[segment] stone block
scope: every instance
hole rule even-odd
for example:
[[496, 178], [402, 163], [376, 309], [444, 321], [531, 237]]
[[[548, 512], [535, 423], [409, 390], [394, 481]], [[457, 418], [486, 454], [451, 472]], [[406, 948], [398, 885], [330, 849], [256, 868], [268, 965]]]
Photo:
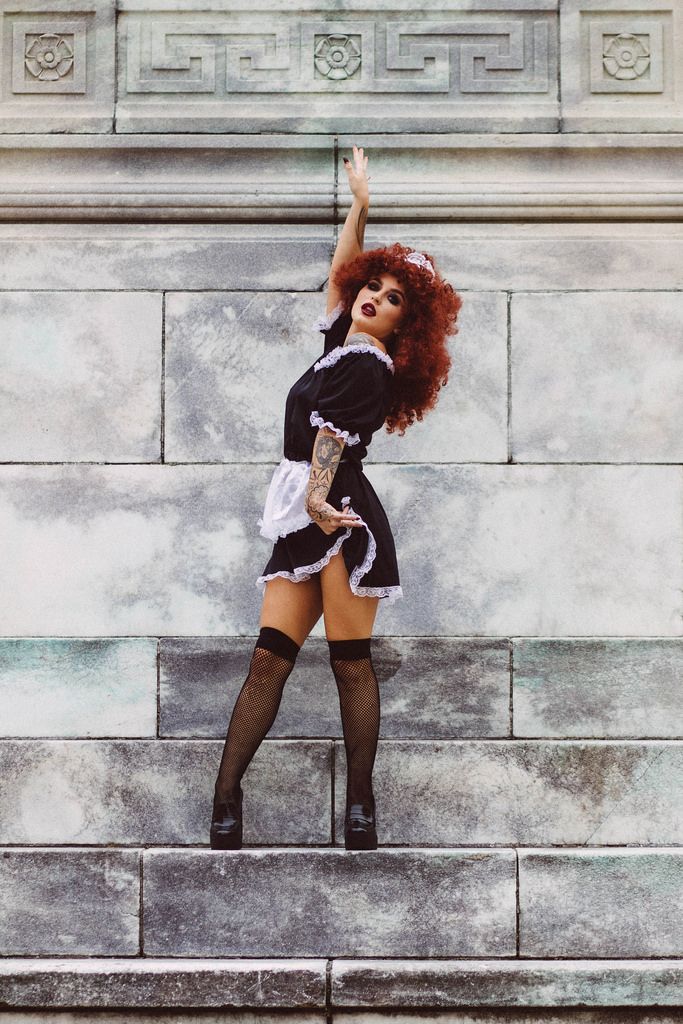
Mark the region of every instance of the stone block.
[[[434, 743], [404, 741], [379, 742], [373, 774], [373, 785], [377, 806], [378, 836], [381, 845], [419, 846], [496, 845], [638, 844], [654, 846], [683, 843], [683, 819], [680, 812], [683, 787], [683, 742], [601, 742], [516, 740], [510, 741], [477, 739]], [[335, 744], [335, 841], [342, 846], [346, 789], [346, 762], [343, 743]]]
[[683, 736], [683, 705], [681, 701], [680, 682], [683, 672], [683, 643], [677, 639], [642, 638], [622, 639], [601, 638], [586, 640], [520, 638], [513, 641], [513, 733], [516, 737], [529, 736], [631, 737], [635, 738], [660, 737], [677, 738]]
[[[480, 638], [462, 639], [439, 637], [379, 637], [372, 639], [373, 663], [379, 682], [382, 711], [380, 733], [382, 739], [412, 738], [509, 736], [509, 641]], [[162, 638], [160, 642], [160, 735], [166, 737], [224, 737], [226, 721], [245, 678], [257, 636], [221, 638]], [[323, 637], [312, 637], [303, 645], [284, 691], [277, 717], [268, 735], [272, 737], [323, 736], [342, 738], [338, 695], [331, 670], [327, 642]]]
[[576, 849], [559, 851], [519, 850], [520, 956], [525, 957], [680, 957], [683, 953], [683, 850], [665, 849], [648, 851], [632, 849]]
[[507, 462], [507, 302], [505, 294], [491, 292], [477, 293], [461, 293], [463, 303], [458, 320], [458, 334], [449, 337], [448, 346], [452, 362], [448, 384], [441, 389], [435, 410], [406, 431], [404, 438], [381, 429], [373, 436], [366, 463], [387, 462]]
[[0, 460], [8, 462], [67, 461], [147, 462], [160, 460], [162, 344], [161, 295], [144, 294], [62, 292], [5, 292], [0, 295], [0, 318], [3, 324], [3, 400], [0, 416]]
[[[282, 292], [323, 291], [334, 249], [334, 224], [321, 225], [245, 224], [58, 224], [46, 232], [44, 224], [0, 224], [0, 241], [5, 258], [0, 268], [0, 286], [5, 289], [163, 289], [173, 291], [248, 290]], [[683, 223], [410, 223], [375, 224], [371, 210], [365, 241], [366, 250], [398, 241], [433, 254], [442, 273], [458, 291], [568, 290], [623, 289], [625, 280], [631, 289], [654, 290], [683, 290]], [[659, 162], [665, 175], [670, 158], [662, 151]], [[463, 339], [455, 336], [455, 353]], [[638, 174], [639, 166], [636, 160], [631, 171]], [[604, 146], [616, 145], [610, 137]]]
[[[174, 462], [279, 460], [283, 451], [283, 419], [286, 396], [294, 381], [322, 355], [324, 339], [320, 332], [311, 331], [310, 325], [325, 312], [325, 295], [296, 293], [212, 292], [208, 294], [174, 293], [167, 296], [165, 319], [165, 457]], [[460, 331], [449, 342], [453, 363], [449, 385], [441, 390], [437, 413], [408, 431], [403, 438], [381, 429], [374, 435], [366, 462], [477, 461], [507, 461], [507, 302], [502, 293], [468, 294], [464, 299]]]
[[404, 599], [378, 614], [379, 633], [404, 634], [410, 622], [410, 634], [443, 635], [457, 634], [575, 636], [580, 635], [682, 635], [680, 571], [672, 552], [680, 550], [683, 539], [680, 510], [683, 505], [683, 481], [676, 466], [577, 465], [435, 466], [367, 466], [366, 473], [384, 503], [395, 536]]
[[0, 81], [0, 132], [16, 133], [27, 132], [113, 132], [115, 81], [115, 30], [116, 6], [113, 0], [21, 0], [20, 4], [4, 4], [0, 12], [0, 45], [4, 57]]
[[334, 224], [323, 225], [121, 224], [58, 224], [47, 233], [43, 224], [0, 225], [0, 241], [7, 258], [0, 267], [0, 284], [3, 288], [151, 290], [251, 289], [304, 291], [321, 290], [328, 274], [333, 251]]
[[399, 1011], [402, 1019], [422, 1019], [427, 1011], [450, 1009], [448, 1019], [457, 1024], [561, 1024], [623, 1024], [627, 1020], [636, 1024], [672, 1024], [679, 1021], [683, 965], [677, 960], [513, 960], [367, 960], [336, 959], [331, 966], [331, 1005], [357, 1024], [368, 1015], [354, 1007], [373, 1007], [378, 1016], [383, 1011]]
[[119, 85], [116, 128], [120, 132], [333, 132], [374, 131], [379, 123], [384, 131], [474, 131], [551, 132], [557, 130], [557, 0], [527, 0], [523, 7], [492, 10], [490, 4], [443, 0], [425, 5], [417, 17], [414, 8], [380, 0], [369, 6], [341, 10], [335, 0], [323, 0], [304, 9], [269, 3], [249, 10], [233, 10], [228, 17], [204, 4], [154, 4], [121, 3], [118, 21]]
[[[643, 635], [676, 636], [682, 634], [680, 570], [671, 555], [682, 543], [683, 480], [676, 466], [586, 465], [398, 466], [372, 465], [365, 470], [386, 509], [395, 536], [404, 600], [378, 612], [376, 635]], [[3, 466], [0, 472], [0, 507], [6, 540], [4, 601], [0, 610], [6, 635], [227, 635], [254, 632], [261, 601], [256, 584], [272, 548], [257, 532], [272, 466], [206, 466]], [[22, 553], [30, 547], [30, 565]]]
[[562, 293], [516, 294], [511, 299], [512, 449], [516, 462], [680, 462], [683, 458], [683, 440], [678, 426], [683, 418], [683, 360], [680, 349], [680, 327], [683, 316], [683, 295], [679, 293], [628, 291], [572, 292]]
[[[366, 248], [373, 248], [397, 241], [433, 255], [442, 274], [459, 291], [485, 290], [497, 288], [513, 293], [522, 290], [558, 291], [575, 290], [623, 289], [625, 280], [632, 289], [654, 290], [683, 288], [683, 224], [602, 223], [548, 224], [406, 224], [397, 222], [378, 225], [371, 223], [365, 236]], [[662, 156], [662, 163], [667, 166], [666, 156]]]
[[[13, 1024], [47, 1022], [66, 1024], [117, 1024], [150, 1022], [149, 1008], [154, 1009], [155, 1024], [192, 1024], [201, 1020], [206, 1024], [225, 1024], [236, 1019], [235, 1009], [243, 1010], [238, 1019], [251, 1020], [246, 1008], [253, 1007], [259, 1019], [274, 1024], [282, 1019], [282, 1010], [295, 1008], [296, 1018], [324, 1023], [326, 964], [325, 960], [191, 959], [120, 958], [96, 959], [34, 959], [14, 958], [0, 963], [0, 1000], [3, 1006], [3, 1019], [14, 1018]], [[214, 1008], [214, 1013], [178, 1013], [183, 1008]], [[51, 1007], [39, 1014], [29, 1013], [27, 1007]], [[15, 1014], [6, 1007], [23, 1007], [25, 1012]]]
[[[4, 589], [3, 626], [9, 635], [164, 635], [170, 633], [235, 633], [254, 626], [258, 597], [254, 582], [266, 559], [267, 542], [258, 537], [257, 521], [265, 497], [270, 467], [207, 466], [66, 465], [62, 466], [3, 466], [0, 471], [0, 489], [7, 546], [4, 574], [13, 587]], [[257, 541], [250, 554], [248, 548], [249, 537]], [[31, 550], [30, 564], [23, 552]], [[245, 487], [245, 470], [250, 478]]]
[[560, 11], [562, 102], [562, 130], [572, 132], [609, 131], [638, 132], [680, 132], [683, 128], [683, 112], [680, 101], [683, 84], [683, 32], [677, 0], [563, 0]]
[[16, 957], [0, 962], [0, 992], [4, 1022], [19, 1024], [148, 1024], [151, 1009], [158, 1024], [226, 1024], [237, 1017], [246, 1024], [277, 1024], [287, 1009], [290, 1020], [320, 1022], [324, 1020], [326, 970], [331, 981], [327, 1009], [356, 1023], [385, 1019], [388, 1011], [399, 1011], [402, 1019], [417, 1022], [436, 1007], [455, 1024], [566, 1024], [568, 1019], [577, 1024], [678, 1024], [683, 967], [676, 959], [563, 961], [479, 959], [338, 959], [334, 960], [181, 958], [36, 959]]
[[27, 638], [0, 639], [0, 704], [3, 708], [1, 734], [14, 737], [155, 736], [157, 725], [157, 641], [153, 638], [82, 639], [74, 638]]
[[392, 850], [360, 851], [273, 849], [253, 851], [146, 851], [144, 867], [144, 951], [146, 956], [429, 956], [511, 956], [515, 950], [515, 858], [512, 850]]
[[[23, 844], [201, 844], [208, 846], [214, 785], [224, 744], [211, 741], [7, 741], [0, 742], [0, 842]], [[324, 741], [264, 742], [244, 775], [244, 843], [328, 844], [331, 837], [331, 743]]]
[[279, 461], [283, 453], [284, 410], [288, 391], [301, 374], [323, 354], [324, 336], [311, 325], [325, 313], [326, 297], [320, 293], [276, 292], [212, 292], [208, 294], [172, 293], [166, 299], [165, 453], [170, 462], [220, 461], [224, 462]]
[[139, 949], [139, 853], [133, 850], [46, 850], [33, 847], [29, 849], [3, 849], [0, 853], [0, 954], [7, 956], [45, 955], [78, 956], [138, 955]]

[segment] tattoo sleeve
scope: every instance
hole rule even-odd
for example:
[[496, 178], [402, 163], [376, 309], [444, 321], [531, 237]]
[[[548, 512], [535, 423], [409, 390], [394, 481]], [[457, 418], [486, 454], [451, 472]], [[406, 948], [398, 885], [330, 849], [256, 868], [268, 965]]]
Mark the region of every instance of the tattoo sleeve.
[[338, 466], [343, 452], [345, 441], [322, 426], [315, 437], [311, 462], [311, 469], [305, 499], [305, 509], [314, 521], [320, 522], [331, 519], [329, 511], [322, 509], [318, 510], [318, 506], [326, 502]]

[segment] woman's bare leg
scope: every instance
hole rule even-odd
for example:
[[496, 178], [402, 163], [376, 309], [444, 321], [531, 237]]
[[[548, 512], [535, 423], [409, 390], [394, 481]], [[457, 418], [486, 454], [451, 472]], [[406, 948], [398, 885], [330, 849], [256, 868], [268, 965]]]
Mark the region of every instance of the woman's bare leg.
[[282, 577], [276, 577], [266, 583], [262, 605], [259, 625], [275, 627], [281, 630], [293, 639], [301, 647], [323, 611], [320, 577], [315, 573], [309, 580], [294, 582]]
[[352, 593], [349, 584], [349, 576], [340, 550], [321, 571], [322, 601], [326, 635], [328, 640], [336, 640], [371, 637], [380, 598], [370, 597], [360, 597]]
[[345, 746], [347, 766], [346, 816], [362, 813], [369, 817], [374, 814], [374, 796], [372, 786], [372, 775], [378, 742], [380, 721], [380, 694], [370, 652], [370, 641], [379, 599], [374, 597], [360, 597], [352, 593], [342, 553], [338, 552], [323, 569], [321, 575], [323, 610], [331, 665], [337, 685]]
[[298, 583], [279, 576], [267, 582], [262, 605], [259, 636], [252, 655], [248, 674], [235, 703], [229, 724], [214, 793], [215, 802], [237, 800], [241, 779], [258, 748], [275, 721], [286, 682], [293, 668], [300, 647], [320, 617], [322, 606], [320, 582], [316, 575]]

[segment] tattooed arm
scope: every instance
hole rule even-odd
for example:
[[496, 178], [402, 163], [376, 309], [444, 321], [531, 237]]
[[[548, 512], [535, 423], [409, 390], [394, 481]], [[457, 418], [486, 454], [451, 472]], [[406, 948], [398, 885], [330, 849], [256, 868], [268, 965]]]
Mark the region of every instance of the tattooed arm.
[[311, 460], [311, 470], [305, 498], [305, 509], [308, 514], [325, 533], [332, 533], [341, 526], [362, 525], [357, 521], [360, 517], [355, 513], [339, 511], [326, 501], [344, 449], [344, 441], [326, 427], [321, 427], [315, 438]]
[[369, 205], [369, 187], [366, 172], [368, 157], [364, 155], [362, 147], [353, 146], [353, 164], [344, 157], [344, 166], [348, 174], [349, 186], [353, 195], [353, 201], [339, 237], [330, 270], [326, 312], [330, 313], [338, 303], [340, 294], [333, 280], [333, 276], [336, 269], [364, 251], [364, 237]]

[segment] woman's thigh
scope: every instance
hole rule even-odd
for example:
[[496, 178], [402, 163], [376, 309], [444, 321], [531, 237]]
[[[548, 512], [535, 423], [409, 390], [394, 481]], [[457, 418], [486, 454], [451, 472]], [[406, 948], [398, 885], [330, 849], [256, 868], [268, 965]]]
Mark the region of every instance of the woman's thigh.
[[279, 629], [301, 646], [322, 614], [322, 598], [319, 574], [314, 574], [309, 579], [296, 582], [282, 577], [276, 577], [266, 582], [261, 611], [260, 627], [267, 626]]
[[326, 636], [328, 640], [356, 639], [371, 637], [379, 599], [378, 597], [363, 597], [354, 595], [350, 588], [348, 573], [340, 550], [321, 570], [322, 601]]

